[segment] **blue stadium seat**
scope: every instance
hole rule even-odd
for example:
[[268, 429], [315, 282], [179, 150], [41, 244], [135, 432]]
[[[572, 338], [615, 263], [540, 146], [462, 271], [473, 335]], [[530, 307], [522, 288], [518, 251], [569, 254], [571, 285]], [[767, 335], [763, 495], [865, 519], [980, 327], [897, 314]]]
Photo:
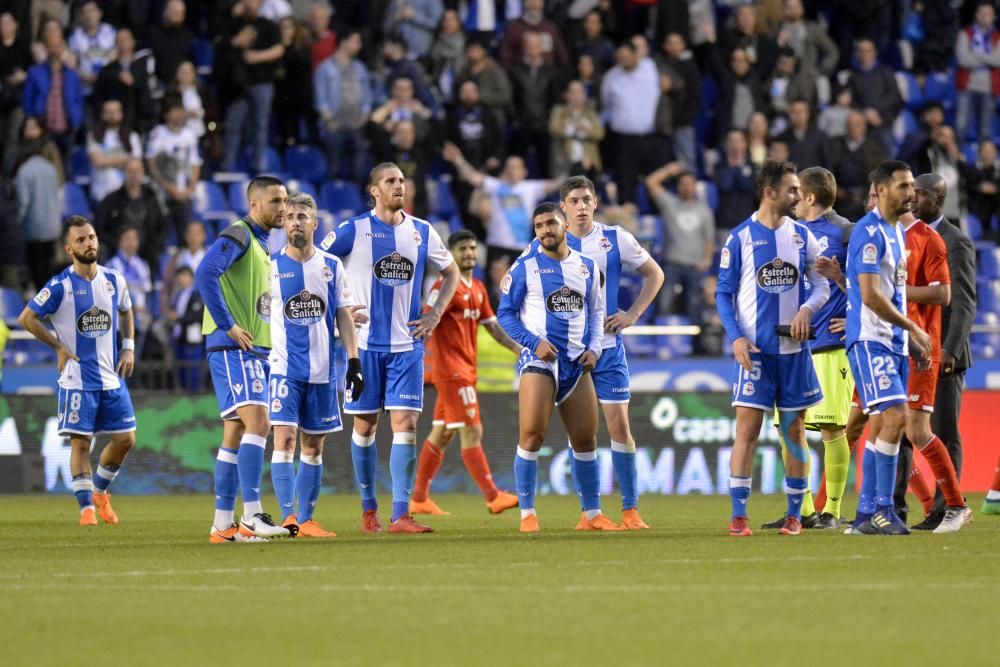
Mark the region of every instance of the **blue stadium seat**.
[[978, 248], [977, 271], [977, 278], [987, 280], [992, 280], [1000, 278], [1000, 258], [997, 257], [1000, 252], [992, 243], [988, 244], [977, 244]]
[[75, 183], [66, 182], [64, 186], [64, 197], [63, 218], [65, 219], [73, 215], [78, 215], [89, 218], [93, 217], [89, 199], [81, 186]]
[[[693, 351], [693, 337], [689, 335], [668, 335], [657, 337], [658, 347], [668, 349], [671, 357], [690, 356]], [[691, 324], [687, 317], [676, 315], [659, 316], [655, 320], [655, 324], [669, 326], [685, 326]]]
[[714, 212], [718, 210], [719, 202], [719, 194], [718, 189], [714, 181], [708, 180], [700, 182], [701, 188], [704, 192], [704, 200], [707, 204]]
[[[265, 152], [265, 167], [263, 173], [271, 175], [280, 176], [285, 170], [282, 158], [278, 151], [269, 145]], [[240, 156], [239, 165], [242, 171], [249, 173], [256, 173], [254, 166], [254, 155], [252, 146], [246, 146]]]
[[323, 182], [327, 177], [328, 166], [326, 158], [321, 150], [312, 146], [292, 146], [285, 151], [285, 163], [288, 171], [293, 178], [314, 183]]
[[980, 313], [996, 313], [998, 308], [997, 290], [996, 285], [997, 281], [993, 281], [985, 279], [977, 279], [976, 284], [977, 290], [977, 311]]
[[197, 73], [203, 76], [211, 74], [214, 64], [214, 49], [211, 40], [199, 38], [194, 41], [193, 52], [193, 64], [195, 65]]
[[25, 304], [18, 291], [7, 288], [0, 288], [0, 319], [7, 321], [15, 321], [24, 308]]
[[982, 235], [982, 223], [978, 217], [968, 212], [965, 217], [965, 229], [971, 240], [975, 241], [981, 239]]
[[639, 210], [640, 215], [650, 215], [655, 214], [651, 200], [644, 184], [640, 182], [636, 187], [635, 196], [635, 202]]
[[249, 203], [246, 197], [246, 190], [249, 180], [237, 180], [229, 184], [228, 195], [229, 208], [234, 211], [240, 216], [245, 216], [249, 209]]
[[901, 71], [896, 74], [898, 84], [900, 84], [900, 91], [907, 108], [915, 112], [919, 112], [925, 103], [924, 91], [920, 87], [919, 83], [913, 73], [908, 71]]
[[90, 183], [91, 175], [91, 165], [89, 156], [85, 147], [75, 147], [71, 153], [69, 159], [69, 165], [70, 177], [73, 182], [82, 185], [86, 185]]
[[948, 72], [942, 72], [930, 74], [926, 79], [923, 92], [925, 101], [934, 101], [941, 102], [943, 106], [947, 109], [953, 108], [955, 100], [955, 91], [953, 71], [949, 70]]
[[328, 181], [322, 185], [320, 196], [322, 208], [335, 212], [350, 210], [356, 213], [366, 209], [360, 191], [354, 184], [344, 181]]
[[434, 191], [435, 195], [434, 200], [433, 213], [441, 218], [449, 219], [453, 216], [458, 213], [458, 206], [455, 200], [452, 192], [450, 179], [442, 179], [434, 182]]
[[313, 199], [317, 201], [317, 206], [320, 207], [318, 194], [315, 187], [310, 181], [293, 178], [288, 180], [285, 182], [287, 190], [290, 194], [294, 192], [310, 195]]
[[208, 180], [201, 180], [196, 187], [192, 199], [193, 211], [204, 220], [232, 219], [234, 215], [223, 189], [218, 183]]

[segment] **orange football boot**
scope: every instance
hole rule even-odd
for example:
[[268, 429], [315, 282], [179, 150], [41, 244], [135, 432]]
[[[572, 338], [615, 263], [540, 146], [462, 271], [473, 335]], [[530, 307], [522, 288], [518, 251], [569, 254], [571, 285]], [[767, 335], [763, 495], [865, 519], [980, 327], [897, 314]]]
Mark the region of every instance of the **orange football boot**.
[[651, 528], [644, 521], [636, 508], [630, 508], [622, 512], [622, 526], [627, 530], [643, 530]]
[[785, 520], [778, 532], [782, 535], [798, 535], [801, 533], [802, 525], [800, 520], [793, 516], [786, 516]]
[[297, 516], [293, 514], [285, 518], [282, 522], [281, 527], [288, 528], [293, 525], [298, 525]]
[[210, 533], [210, 544], [220, 544], [242, 542], [267, 542], [268, 540], [264, 538], [258, 537], [247, 531], [243, 531], [238, 524], [234, 523], [228, 528], [223, 530], [216, 529], [213, 527]]
[[82, 526], [93, 525], [97, 525], [98, 523], [94, 506], [82, 509], [80, 515], [79, 524]]
[[587, 521], [586, 526], [583, 530], [594, 531], [622, 531], [627, 529], [622, 525], [615, 523], [602, 513]]
[[586, 513], [581, 510], [580, 518], [576, 526], [575, 525], [575, 530], [588, 530], [588, 521], [586, 517]]
[[491, 514], [499, 514], [506, 510], [514, 508], [518, 506], [518, 497], [514, 494], [509, 493], [505, 491], [499, 491], [498, 495], [492, 500], [487, 502], [486, 505]]
[[363, 512], [361, 522], [361, 526], [364, 533], [379, 533], [383, 531], [377, 510], [368, 510]]
[[533, 514], [529, 514], [521, 519], [519, 532], [524, 533], [535, 533], [539, 532], [539, 524], [537, 515]]
[[450, 515], [451, 513], [443, 510], [431, 499], [427, 497], [427, 500], [421, 501], [411, 500], [409, 506], [410, 514], [443, 515]]
[[428, 533], [433, 532], [433, 528], [423, 525], [417, 523], [409, 514], [402, 516], [390, 523], [388, 532], [393, 533], [409, 534]]
[[331, 531], [327, 531], [316, 521], [311, 519], [298, 525], [297, 537], [329, 538], [336, 537], [336, 533]]
[[752, 531], [749, 526], [748, 517], [734, 517], [729, 524], [729, 536], [752, 536]]
[[116, 524], [120, 521], [110, 502], [110, 494], [106, 493], [103, 494], [93, 493], [93, 501], [99, 515], [104, 522], [110, 524]]

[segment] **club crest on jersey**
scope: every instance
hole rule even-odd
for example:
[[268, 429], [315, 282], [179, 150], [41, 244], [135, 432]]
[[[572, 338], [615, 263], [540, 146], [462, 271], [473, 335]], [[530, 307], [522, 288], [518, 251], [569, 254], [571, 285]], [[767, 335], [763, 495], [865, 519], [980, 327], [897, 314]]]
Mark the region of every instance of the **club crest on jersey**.
[[336, 240], [337, 236], [335, 231], [330, 231], [324, 238], [320, 245], [321, 249], [328, 250], [333, 244]]
[[793, 243], [797, 249], [801, 249], [805, 244], [805, 242], [799, 233], [793, 233], [791, 239]]
[[590, 277], [590, 271], [586, 265], [586, 264], [582, 263], [578, 266], [580, 266], [580, 270], [581, 274], [584, 278], [585, 279]]
[[793, 265], [784, 261], [779, 256], [759, 268], [756, 274], [756, 279], [760, 288], [766, 292], [776, 294], [790, 290], [798, 283], [799, 277], [798, 269]]
[[600, 247], [602, 251], [606, 252], [611, 252], [613, 249], [613, 245], [607, 237], [602, 236], [599, 242]]
[[83, 312], [77, 319], [77, 330], [79, 334], [87, 338], [97, 338], [110, 332], [111, 328], [111, 315], [107, 312], [102, 310], [95, 305]]
[[293, 324], [301, 326], [308, 326], [321, 320], [326, 312], [326, 305], [319, 296], [303, 289], [300, 293], [294, 295], [285, 302], [283, 309], [286, 320]]
[[755, 387], [754, 382], [748, 381], [744, 383], [742, 393], [746, 396], [753, 396], [755, 393]]
[[414, 275], [414, 263], [398, 252], [394, 252], [376, 261], [373, 266], [373, 274], [377, 280], [387, 286], [394, 287], [410, 282]]
[[324, 280], [328, 282], [332, 281], [334, 277], [331, 270], [328, 266], [324, 265], [321, 270], [321, 274]]
[[578, 292], [565, 285], [547, 295], [545, 302], [547, 311], [560, 319], [567, 320], [574, 319], [583, 313], [584, 309], [584, 296]]
[[724, 247], [721, 251], [720, 258], [720, 269], [727, 269], [730, 267], [731, 259], [731, 255], [728, 247]]
[[111, 280], [106, 280], [105, 283], [105, 287], [106, 291], [110, 294], [113, 294], [115, 290], [115, 287]]
[[827, 236], [823, 236], [818, 239], [817, 243], [818, 247], [820, 253], [824, 252], [828, 249], [829, 245], [829, 240]]
[[271, 406], [271, 412], [277, 413], [282, 410], [282, 404], [280, 400], [276, 398], [272, 401]]
[[68, 414], [67, 421], [71, 424], [75, 424], [79, 422], [79, 415], [77, 411], [72, 411]]
[[905, 286], [907, 275], [906, 261], [904, 257], [896, 266], [894, 272], [894, 276], [895, 284], [899, 287]]
[[891, 385], [891, 381], [889, 377], [885, 375], [883, 375], [878, 378], [879, 389], [884, 391], [889, 389]]
[[45, 304], [51, 296], [51, 291], [46, 287], [37, 293], [33, 300], [37, 305], [41, 306]]
[[420, 246], [422, 243], [422, 239], [420, 234], [417, 230], [413, 230], [412, 234], [414, 241], [417, 246]]
[[270, 316], [270, 292], [265, 292], [258, 296], [255, 307], [257, 315], [265, 322], [269, 322]]

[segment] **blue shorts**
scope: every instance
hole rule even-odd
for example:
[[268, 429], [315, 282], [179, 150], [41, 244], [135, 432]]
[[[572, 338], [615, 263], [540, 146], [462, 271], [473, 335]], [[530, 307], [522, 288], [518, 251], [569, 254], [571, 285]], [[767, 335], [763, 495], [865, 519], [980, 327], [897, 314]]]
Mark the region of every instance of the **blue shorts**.
[[627, 403], [630, 399], [630, 383], [628, 365], [624, 345], [619, 341], [616, 347], [604, 349], [595, 367], [591, 372], [598, 400], [602, 403]]
[[908, 359], [902, 355], [897, 354], [882, 344], [874, 341], [857, 341], [848, 352], [848, 359], [855, 382], [862, 409], [866, 414], [874, 414], [907, 402], [907, 392], [909, 369]]
[[221, 417], [227, 420], [237, 420], [236, 409], [245, 405], [256, 405], [267, 406], [268, 397], [267, 388], [269, 373], [269, 361], [254, 354], [240, 350], [221, 350], [208, 353], [209, 366]]
[[91, 436], [101, 433], [124, 433], [136, 430], [136, 420], [133, 407], [127, 386], [123, 382], [118, 389], [101, 390], [59, 389], [58, 398], [58, 413], [59, 435], [70, 435]]
[[293, 426], [307, 434], [323, 434], [342, 430], [342, 424], [339, 409], [339, 399], [335, 383], [317, 384], [299, 380], [289, 379], [280, 375], [272, 375], [269, 384], [270, 421], [272, 425]]
[[359, 355], [365, 386], [361, 399], [344, 403], [344, 412], [351, 414], [368, 414], [381, 411], [402, 410], [422, 411], [424, 376], [424, 352], [422, 348], [401, 352], [377, 352], [359, 349]]
[[583, 365], [561, 358], [551, 362], [542, 360], [527, 348], [522, 348], [518, 363], [518, 371], [520, 375], [527, 373], [541, 373], [554, 379], [556, 392], [554, 403], [558, 405], [568, 398], [573, 392], [583, 375]]
[[786, 354], [750, 353], [753, 369], [749, 372], [737, 363], [734, 365], [733, 406], [755, 408], [770, 412], [776, 408], [781, 411], [799, 411], [819, 404], [823, 397], [809, 349], [804, 349], [796, 353]]

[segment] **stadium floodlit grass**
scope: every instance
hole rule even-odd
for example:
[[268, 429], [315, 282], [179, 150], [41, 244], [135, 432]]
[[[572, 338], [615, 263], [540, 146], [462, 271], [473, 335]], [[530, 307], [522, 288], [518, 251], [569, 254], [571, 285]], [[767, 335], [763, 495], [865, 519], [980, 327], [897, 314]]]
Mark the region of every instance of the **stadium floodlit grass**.
[[[0, 525], [0, 642], [3, 665], [80, 664], [238, 664], [491, 665], [798, 664], [826, 659], [841, 664], [989, 664], [996, 659], [995, 626], [1000, 587], [1000, 518], [983, 516], [957, 535], [920, 534], [905, 538], [853, 537], [808, 531], [796, 539], [758, 530], [749, 540], [727, 537], [727, 497], [644, 497], [641, 508], [654, 530], [634, 533], [585, 533], [572, 530], [579, 515], [573, 498], [543, 496], [538, 502], [542, 534], [520, 536], [517, 511], [490, 517], [478, 497], [439, 495], [436, 500], [453, 515], [426, 519], [438, 532], [429, 536], [361, 535], [355, 496], [322, 497], [317, 519], [340, 534], [333, 540], [287, 540], [266, 544], [209, 545], [210, 497], [114, 497], [121, 525], [79, 528], [72, 497], [7, 496]], [[782, 496], [752, 498], [753, 524], [781, 515]]]

